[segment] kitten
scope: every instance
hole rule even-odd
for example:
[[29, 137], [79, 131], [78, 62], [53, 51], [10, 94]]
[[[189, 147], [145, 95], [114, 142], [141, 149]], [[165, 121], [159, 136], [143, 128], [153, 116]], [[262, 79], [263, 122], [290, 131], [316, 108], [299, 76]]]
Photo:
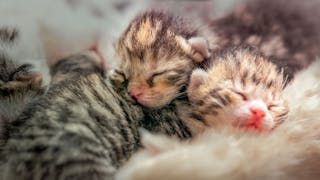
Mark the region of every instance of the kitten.
[[144, 127], [144, 117], [154, 118], [151, 122], [160, 122], [164, 119], [170, 123], [160, 126], [161, 131], [175, 134], [179, 137], [191, 137], [188, 128], [181, 128], [182, 124], [175, 111], [168, 111], [166, 115], [153, 117], [145, 115], [141, 107], [134, 102], [128, 100], [128, 93], [124, 90], [120, 90], [112, 85], [108, 77], [104, 77], [104, 72], [101, 66], [101, 59], [93, 50], [72, 56], [59, 61], [50, 68], [53, 80], [45, 94], [34, 100], [20, 116], [9, 127], [9, 137], [1, 153], [0, 179], [112, 179], [117, 168], [121, 166], [140, 145], [138, 127]]
[[145, 12], [138, 16], [131, 22], [129, 26], [119, 39], [117, 43], [117, 52], [122, 59], [120, 67], [114, 71], [113, 79], [117, 82], [126, 82], [129, 94], [140, 104], [148, 108], [157, 109], [171, 103], [172, 100], [180, 96], [183, 89], [186, 85], [191, 71], [202, 62], [209, 58], [210, 54], [207, 42], [204, 38], [200, 37], [195, 28], [188, 26], [184, 20], [169, 13], [161, 11], [150, 10]]
[[220, 56], [214, 59], [212, 64], [206, 69], [197, 69], [193, 71], [188, 89], [188, 96], [191, 104], [191, 108], [185, 109], [181, 109], [182, 116], [191, 129], [195, 132], [201, 131], [207, 127], [216, 127], [222, 125], [233, 125], [231, 126], [253, 129], [260, 131], [269, 131], [273, 129], [283, 122], [287, 118], [288, 108], [286, 101], [283, 97], [283, 91], [285, 84], [285, 80], [283, 77], [283, 73], [278, 71], [275, 65], [262, 56], [246, 48], [238, 48], [229, 50]]
[[307, 2], [296, 0], [286, 1], [288, 0], [251, 0], [238, 6], [230, 13], [218, 18], [211, 18], [211, 21], [206, 20], [206, 24], [208, 24], [209, 28], [204, 28], [205, 33], [211, 44], [213, 54], [229, 47], [243, 45], [248, 45], [256, 47], [260, 53], [266, 56], [279, 67], [284, 69], [284, 72], [291, 80], [295, 73], [310, 64], [320, 53], [320, 24], [318, 18], [320, 15], [319, 11], [320, 5], [320, 1], [316, 0], [311, 0]]
[[0, 139], [3, 140], [6, 129], [7, 124], [12, 122], [20, 115], [27, 105], [29, 103], [35, 98], [43, 93], [43, 89], [41, 85], [42, 77], [40, 73], [31, 71], [32, 66], [29, 64], [17, 65], [6, 57], [1, 55], [0, 60]]
[[[5, 141], [5, 137], [7, 133], [7, 128], [8, 124], [12, 122], [20, 115], [27, 105], [29, 103], [35, 98], [43, 93], [43, 89], [41, 85], [42, 77], [39, 72], [32, 71], [32, 65], [26, 64], [19, 65], [13, 61], [7, 56], [5, 52], [0, 51], [0, 145]], [[6, 46], [12, 48], [19, 34], [17, 28], [8, 27], [0, 28], [0, 46]]]
[[175, 139], [158, 135], [152, 135], [146, 132], [141, 134], [142, 143], [145, 149], [134, 155], [130, 160], [117, 174], [116, 179], [121, 180], [165, 179], [182, 179], [186, 180], [201, 179], [230, 179], [237, 180], [250, 179], [254, 180], [259, 179], [279, 179], [288, 180], [311, 179], [319, 179], [320, 173], [319, 169], [320, 161], [320, 146], [319, 142], [320, 134], [320, 86], [319, 81], [320, 75], [319, 71], [320, 61], [316, 61], [309, 68], [296, 75], [293, 81], [285, 88], [284, 92], [290, 106], [290, 111], [288, 115], [288, 120], [280, 126], [271, 134], [263, 134], [253, 131], [249, 133], [229, 126], [209, 131], [190, 141], [186, 142], [179, 142]]

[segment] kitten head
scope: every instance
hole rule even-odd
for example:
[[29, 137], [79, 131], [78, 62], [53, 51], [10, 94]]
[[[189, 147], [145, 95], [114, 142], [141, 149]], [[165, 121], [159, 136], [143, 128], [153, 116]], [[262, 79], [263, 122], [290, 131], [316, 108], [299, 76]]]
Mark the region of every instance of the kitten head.
[[278, 71], [275, 65], [268, 61], [263, 57], [255, 54], [247, 50], [236, 50], [225, 54], [224, 56], [217, 59], [217, 63], [212, 65], [205, 71], [201, 69], [197, 69], [192, 73], [190, 83], [188, 90], [188, 97], [191, 102], [193, 110], [190, 114], [190, 118], [200, 122], [205, 126], [214, 126], [226, 124], [230, 124], [237, 127], [252, 128], [261, 131], [269, 131], [284, 121], [287, 117], [288, 109], [286, 102], [282, 96], [282, 92], [285, 84], [282, 73]]
[[197, 36], [196, 30], [188, 26], [179, 18], [163, 12], [151, 11], [147, 11], [134, 19], [119, 40], [117, 47], [117, 51], [122, 60], [120, 68], [114, 72], [122, 76], [124, 80], [127, 80], [128, 90], [129, 94], [139, 103], [144, 106], [151, 108], [159, 108], [171, 102], [175, 97], [179, 96], [179, 92], [186, 83], [192, 70], [196, 65], [204, 60], [209, 58], [210, 54], [208, 49], [207, 40]]

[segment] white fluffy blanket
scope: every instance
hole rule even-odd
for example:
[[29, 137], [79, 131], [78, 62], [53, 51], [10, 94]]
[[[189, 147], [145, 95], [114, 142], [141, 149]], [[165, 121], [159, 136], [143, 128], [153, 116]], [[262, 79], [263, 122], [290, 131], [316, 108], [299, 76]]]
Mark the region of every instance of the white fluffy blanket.
[[317, 61], [308, 68], [296, 76], [293, 82], [286, 88], [285, 93], [291, 109], [288, 120], [273, 132], [269, 134], [259, 134], [252, 132], [240, 132], [234, 129], [228, 128], [213, 131], [209, 131], [190, 142], [180, 142], [172, 138], [144, 133], [143, 142], [147, 148], [138, 153], [122, 168], [118, 174], [117, 179], [122, 180], [127, 179], [136, 180], [179, 179], [183, 180], [206, 179], [233, 179], [237, 180], [244, 179], [320, 179], [320, 80], [320, 61]]

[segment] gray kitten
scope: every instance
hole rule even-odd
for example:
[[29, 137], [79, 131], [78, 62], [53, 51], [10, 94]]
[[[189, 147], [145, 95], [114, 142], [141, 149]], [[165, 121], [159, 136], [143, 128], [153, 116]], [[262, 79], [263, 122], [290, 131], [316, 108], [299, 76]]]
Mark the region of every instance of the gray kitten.
[[[42, 77], [40, 73], [32, 71], [32, 65], [26, 64], [19, 65], [13, 61], [7, 56], [5, 52], [0, 51], [0, 145], [2, 145], [4, 140], [7, 133], [7, 128], [8, 124], [14, 121], [20, 114], [31, 100], [43, 93], [43, 89], [41, 86]], [[0, 29], [0, 45], [5, 46], [10, 48], [14, 48], [14, 44], [18, 36], [18, 31], [14, 28], [4, 27]]]

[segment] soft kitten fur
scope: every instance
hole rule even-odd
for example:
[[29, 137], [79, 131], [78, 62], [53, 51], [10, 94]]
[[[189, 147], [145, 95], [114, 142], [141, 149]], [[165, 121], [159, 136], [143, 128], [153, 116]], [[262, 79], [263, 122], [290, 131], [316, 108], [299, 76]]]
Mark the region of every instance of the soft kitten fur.
[[256, 47], [258, 51], [269, 58], [273, 62], [284, 69], [285, 74], [291, 79], [295, 73], [310, 64], [320, 53], [320, 29], [319, 16], [320, 0], [309, 0], [308, 2], [297, 0], [251, 0], [238, 6], [230, 13], [218, 18], [211, 18], [211, 21], [206, 20], [206, 24], [209, 24], [209, 28], [204, 28], [206, 37], [210, 39], [211, 47], [213, 50], [213, 54], [221, 49], [225, 49], [231, 46], [248, 45]]
[[[5, 141], [5, 137], [8, 124], [14, 121], [22, 112], [30, 101], [31, 101], [36, 97], [43, 93], [43, 89], [41, 86], [42, 77], [39, 72], [31, 71], [32, 67], [30, 64], [25, 64], [19, 65], [15, 62], [11, 60], [5, 52], [0, 52], [0, 145]], [[0, 29], [0, 46], [8, 46], [8, 48], [14, 48], [14, 43], [18, 37], [18, 32], [16, 28], [12, 27], [4, 27]]]
[[200, 132], [208, 127], [212, 127], [216, 128], [222, 125], [232, 125], [236, 127], [253, 128], [259, 131], [267, 132], [273, 129], [280, 124], [287, 118], [288, 108], [287, 104], [283, 96], [283, 89], [285, 85], [285, 81], [282, 73], [277, 70], [277, 67], [266, 58], [254, 52], [247, 48], [236, 48], [227, 51], [212, 60], [214, 61], [204, 69], [198, 69], [194, 70], [191, 76], [188, 90], [188, 95], [191, 107], [185, 108], [181, 108], [182, 117], [189, 126], [195, 132]]
[[210, 53], [208, 49], [206, 40], [198, 35], [196, 29], [189, 25], [181, 18], [173, 15], [167, 12], [151, 10], [145, 12], [138, 16], [132, 21], [127, 29], [120, 38], [117, 44], [117, 52], [120, 56], [122, 60], [120, 67], [114, 71], [114, 79], [119, 79], [119, 81], [127, 81], [128, 89], [129, 94], [139, 103], [144, 106], [150, 108], [160, 108], [170, 103], [174, 99], [180, 96], [180, 92], [185, 87], [192, 69], [196, 67], [202, 62], [210, 57]]
[[[156, 132], [162, 132], [182, 138], [190, 137], [190, 133], [178, 117], [175, 108], [169, 108], [163, 113], [147, 114], [143, 113], [141, 107], [134, 102], [128, 100], [126, 91], [115, 89], [108, 79], [104, 79], [104, 73], [100, 64], [101, 60], [95, 52], [89, 51], [82, 54], [78, 54], [61, 60], [51, 68], [52, 78], [53, 80], [45, 94], [34, 100], [20, 116], [9, 127], [9, 137], [1, 153], [0, 179], [108, 179], [112, 179], [117, 168], [128, 159], [133, 152], [139, 147], [139, 137], [138, 128], [143, 127], [150, 129], [154, 128]], [[162, 122], [156, 127], [149, 125], [147, 121]]]
[[286, 87], [284, 94], [288, 100], [291, 110], [288, 115], [289, 120], [285, 122], [270, 134], [263, 134], [254, 132], [242, 131], [228, 126], [213, 131], [209, 131], [190, 142], [181, 142], [161, 136], [154, 136], [146, 134], [142, 137], [144, 146], [147, 148], [134, 156], [118, 173], [116, 179], [122, 180], [175, 179], [191, 180], [196, 179], [210, 180], [217, 179], [228, 179], [233, 180], [254, 179], [281, 179], [285, 180], [312, 179], [319, 179], [320, 175], [319, 169], [320, 163], [320, 145], [319, 141], [320, 133], [320, 94], [319, 75], [320, 61], [318, 61], [309, 68], [296, 76], [293, 82]]

